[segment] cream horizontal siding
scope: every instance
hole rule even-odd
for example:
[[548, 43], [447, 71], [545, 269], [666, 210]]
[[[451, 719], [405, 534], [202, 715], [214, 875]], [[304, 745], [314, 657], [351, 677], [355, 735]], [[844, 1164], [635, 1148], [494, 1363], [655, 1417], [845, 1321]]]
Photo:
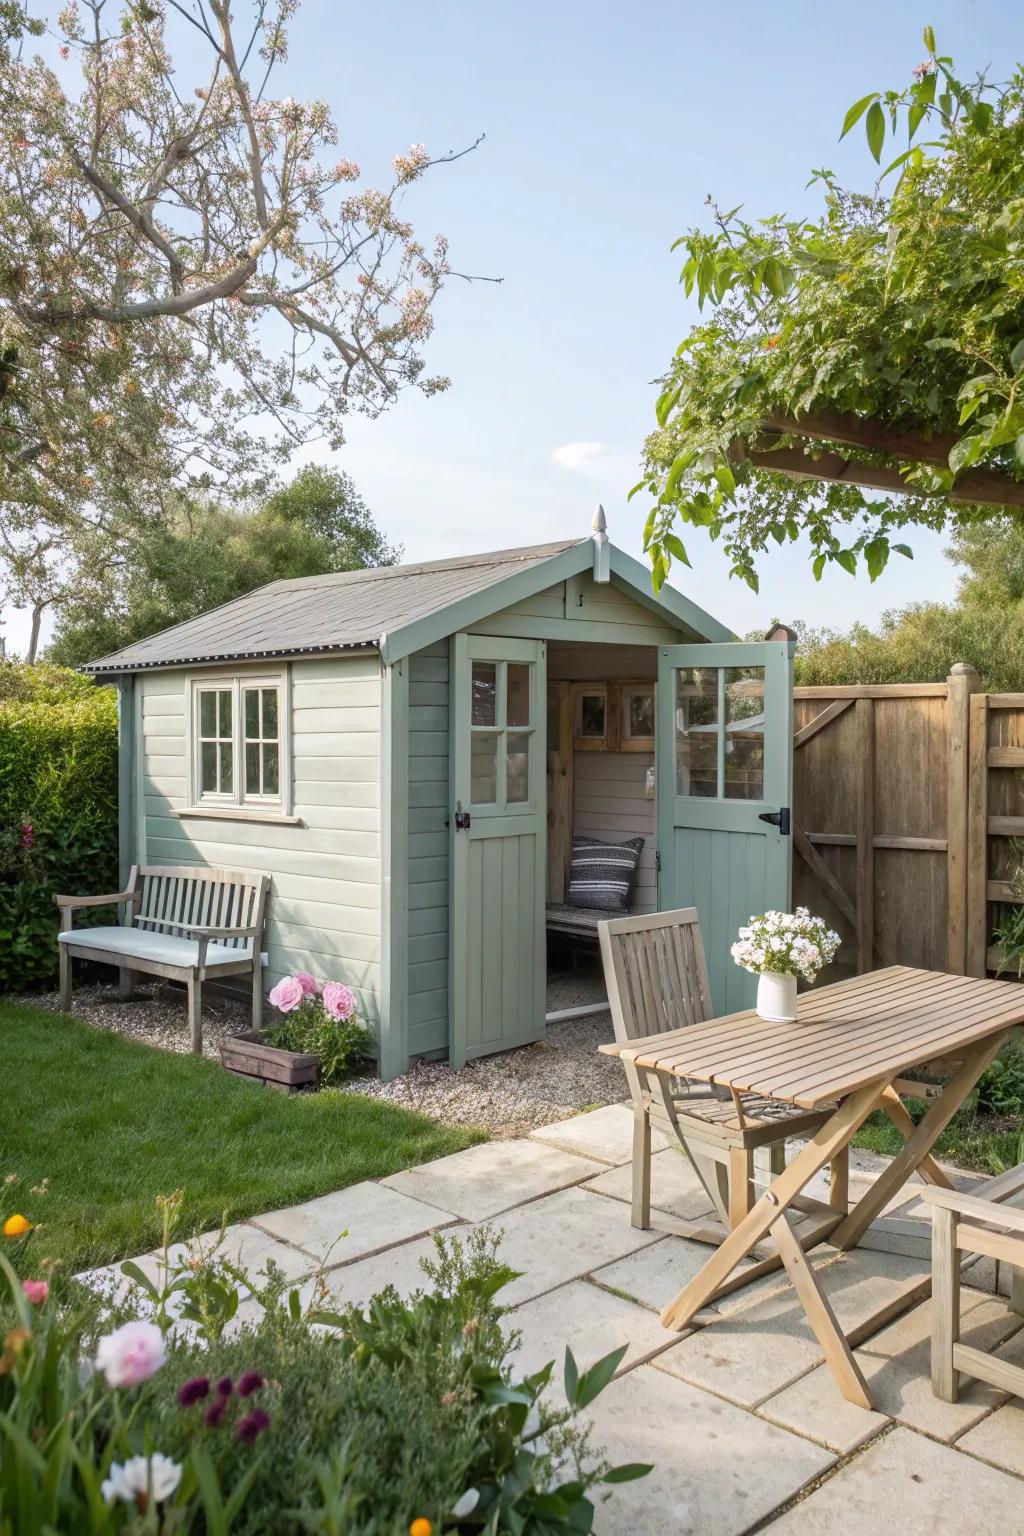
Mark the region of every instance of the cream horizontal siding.
[[614, 842], [642, 836], [644, 842], [632, 894], [631, 911], [638, 913], [657, 910], [655, 801], [645, 798], [646, 769], [653, 764], [653, 754], [577, 752], [574, 756], [573, 801], [573, 834]]
[[408, 1013], [410, 1051], [413, 1055], [446, 1049], [448, 1040], [449, 832], [446, 822], [449, 814], [449, 648], [446, 640], [410, 657], [409, 690], [409, 754], [410, 806], [408, 816]]
[[264, 977], [268, 986], [294, 969], [308, 969], [322, 978], [342, 980], [356, 992], [363, 1017], [373, 1026], [379, 1022], [381, 902], [380, 756], [380, 664], [375, 654], [292, 662], [291, 666], [291, 739], [294, 824], [175, 815], [187, 808], [188, 776], [186, 719], [187, 671], [143, 674], [136, 683], [142, 693], [143, 775], [147, 859], [151, 862], [234, 867], [270, 874], [271, 887], [265, 945], [270, 963]]

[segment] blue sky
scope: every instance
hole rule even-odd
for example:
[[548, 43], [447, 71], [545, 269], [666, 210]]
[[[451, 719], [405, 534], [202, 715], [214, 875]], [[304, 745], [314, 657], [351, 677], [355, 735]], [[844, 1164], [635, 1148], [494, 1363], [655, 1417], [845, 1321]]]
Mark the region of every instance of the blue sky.
[[[381, 525], [416, 560], [587, 533], [594, 502], [604, 502], [613, 540], [639, 555], [642, 506], [625, 502], [652, 419], [653, 383], [696, 314], [679, 289], [671, 239], [705, 216], [705, 195], [753, 214], [813, 211], [816, 193], [804, 190], [810, 167], [829, 165], [851, 184], [869, 186], [873, 166], [859, 132], [837, 144], [844, 109], [868, 90], [901, 84], [922, 56], [921, 29], [927, 21], [964, 74], [993, 62], [999, 74], [1022, 52], [1019, 7], [1008, 0], [930, 0], [924, 9], [903, 3], [719, 0], [715, 3], [587, 0], [457, 0], [365, 6], [306, 0], [292, 24], [290, 58], [277, 77], [276, 94], [327, 99], [339, 128], [339, 152], [359, 162], [366, 182], [386, 185], [391, 156], [422, 140], [433, 154], [487, 137], [475, 154], [433, 172], [410, 190], [406, 208], [420, 235], [445, 232], [457, 268], [503, 277], [502, 285], [452, 283], [438, 304], [427, 370], [452, 375], [452, 391], [429, 401], [410, 394], [377, 422], [355, 421], [337, 463], [353, 475]], [[759, 597], [728, 577], [724, 559], [700, 532], [687, 539], [693, 570], [675, 569], [674, 582], [741, 633], [777, 617], [841, 626], [916, 599], [949, 596], [956, 581], [937, 537], [913, 533], [914, 563], [896, 559], [876, 585], [837, 571], [814, 583], [804, 548], [787, 549], [764, 559]], [[13, 648], [24, 631], [17, 619], [6, 627]]]

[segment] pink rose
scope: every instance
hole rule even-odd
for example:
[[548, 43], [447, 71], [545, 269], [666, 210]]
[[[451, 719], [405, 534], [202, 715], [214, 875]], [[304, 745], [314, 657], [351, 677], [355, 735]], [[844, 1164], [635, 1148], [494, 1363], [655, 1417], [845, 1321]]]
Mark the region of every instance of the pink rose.
[[167, 1356], [162, 1334], [156, 1325], [142, 1321], [132, 1321], [124, 1324], [99, 1340], [96, 1361], [96, 1368], [104, 1373], [109, 1386], [133, 1386], [150, 1378], [163, 1364]]
[[339, 982], [329, 982], [323, 987], [322, 999], [324, 1007], [329, 1016], [338, 1021], [346, 1021], [356, 1013], [357, 1001], [355, 995], [350, 988]]
[[299, 983], [302, 989], [304, 996], [315, 996], [318, 989], [318, 984], [316, 980], [310, 973], [303, 971], [299, 971], [294, 974], [293, 979]]
[[42, 1305], [47, 1300], [49, 1292], [48, 1283], [44, 1280], [24, 1280], [23, 1285], [23, 1290], [27, 1300], [33, 1305]]
[[279, 981], [269, 993], [269, 999], [272, 1005], [284, 1014], [290, 1012], [302, 1004], [306, 994], [300, 980], [294, 976], [288, 976]]

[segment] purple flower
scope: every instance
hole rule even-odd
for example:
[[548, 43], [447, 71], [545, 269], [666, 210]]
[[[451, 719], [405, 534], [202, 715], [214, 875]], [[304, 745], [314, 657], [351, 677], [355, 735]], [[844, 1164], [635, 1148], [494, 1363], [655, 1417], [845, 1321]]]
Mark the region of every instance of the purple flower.
[[270, 1417], [263, 1409], [256, 1408], [239, 1420], [236, 1426], [236, 1438], [246, 1444], [252, 1445], [270, 1425]]
[[34, 841], [34, 830], [31, 823], [24, 823], [22, 829], [22, 846], [23, 850], [28, 851], [32, 849]]
[[210, 1388], [209, 1377], [196, 1377], [185, 1382], [178, 1391], [178, 1400], [181, 1407], [187, 1408], [199, 1402], [208, 1396]]
[[219, 1379], [216, 1384], [216, 1390], [218, 1395], [222, 1398], [226, 1399], [231, 1396], [233, 1389], [233, 1385], [232, 1378], [226, 1376]]
[[264, 1378], [258, 1371], [251, 1370], [243, 1373], [237, 1384], [237, 1392], [240, 1398], [246, 1398], [258, 1391], [265, 1385]]
[[220, 1425], [226, 1414], [229, 1404], [229, 1399], [225, 1396], [219, 1396], [214, 1399], [205, 1410], [204, 1417], [204, 1423], [207, 1428], [214, 1428]]

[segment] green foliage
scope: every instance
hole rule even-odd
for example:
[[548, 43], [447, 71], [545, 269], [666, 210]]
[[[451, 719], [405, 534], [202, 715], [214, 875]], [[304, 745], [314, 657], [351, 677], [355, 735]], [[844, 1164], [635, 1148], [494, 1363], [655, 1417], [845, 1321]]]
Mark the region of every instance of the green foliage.
[[[907, 141], [871, 194], [850, 192], [825, 168], [811, 175], [825, 197], [817, 218], [773, 216], [755, 221], [715, 208], [713, 230], [692, 229], [675, 244], [686, 251], [680, 278], [686, 292], [714, 310], [679, 345], [657, 401], [657, 428], [646, 444], [646, 476], [633, 491], [653, 497], [644, 535], [658, 585], [685, 551], [672, 528], [677, 518], [722, 540], [735, 574], [757, 588], [756, 559], [773, 544], [807, 538], [816, 579], [830, 561], [854, 575], [862, 559], [875, 580], [893, 552], [910, 555], [896, 530], [915, 523], [937, 529], [1001, 515], [992, 509], [953, 509], [946, 496], [958, 473], [975, 464], [1024, 480], [1024, 73], [1018, 68], [1006, 86], [958, 80], [948, 57], [937, 55], [927, 33], [928, 60], [905, 90], [868, 93], [847, 112], [844, 134], [863, 119], [870, 154], [879, 161], [887, 137], [905, 126]], [[924, 436], [948, 432], [955, 438], [946, 464], [903, 463], [849, 448], [839, 450], [848, 458], [872, 458], [901, 469], [914, 495], [868, 499], [853, 485], [793, 479], [752, 466], [744, 451], [768, 423], [832, 411]]]
[[[117, 711], [114, 691], [52, 667], [22, 667], [5, 662], [0, 673], [0, 990], [42, 985], [56, 974], [58, 915], [52, 899], [55, 893], [90, 894], [116, 890], [118, 835], [117, 780]], [[111, 921], [111, 912], [100, 909], [80, 915], [95, 922]]]
[[1024, 1051], [1018, 1045], [1005, 1048], [986, 1068], [978, 1085], [977, 1105], [980, 1112], [1001, 1117], [1012, 1117], [1019, 1120], [1024, 1114]]
[[104, 542], [96, 544], [60, 610], [55, 636], [47, 652], [47, 659], [71, 666], [81, 665], [177, 623], [193, 618], [272, 581], [393, 563], [398, 553], [387, 543], [348, 475], [310, 465], [254, 508], [180, 502], [171, 507], [167, 517], [125, 529], [114, 551]]
[[294, 1052], [307, 1053], [320, 1057], [321, 1081], [326, 1084], [336, 1084], [342, 1082], [353, 1073], [369, 1054], [372, 1042], [370, 1031], [354, 1016], [344, 1020], [331, 1018], [319, 998], [308, 998], [303, 1004], [287, 1013], [273, 1013], [265, 1024], [264, 1034], [269, 1045]]

